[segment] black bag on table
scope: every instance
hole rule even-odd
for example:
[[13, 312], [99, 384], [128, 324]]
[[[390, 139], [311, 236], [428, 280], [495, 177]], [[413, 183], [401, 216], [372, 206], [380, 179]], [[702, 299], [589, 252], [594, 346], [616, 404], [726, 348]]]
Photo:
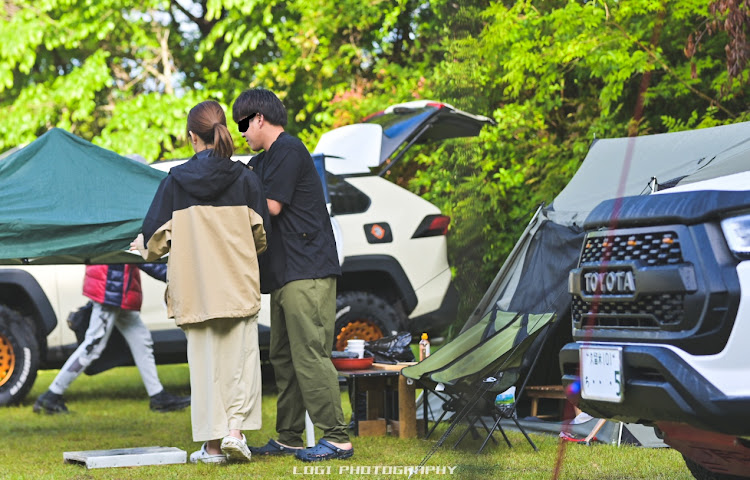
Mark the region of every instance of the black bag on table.
[[395, 364], [402, 362], [412, 362], [416, 360], [410, 346], [412, 337], [410, 332], [399, 332], [395, 335], [387, 336], [376, 340], [365, 342], [365, 356], [370, 355], [374, 357], [374, 363]]

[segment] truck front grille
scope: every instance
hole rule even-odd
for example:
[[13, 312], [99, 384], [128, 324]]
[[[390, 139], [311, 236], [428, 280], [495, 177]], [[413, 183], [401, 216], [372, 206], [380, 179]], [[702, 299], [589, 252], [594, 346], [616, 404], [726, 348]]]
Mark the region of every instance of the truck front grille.
[[[673, 329], [679, 326], [685, 319], [684, 294], [666, 293], [665, 294], [641, 295], [636, 299], [630, 300], [603, 297], [592, 301], [586, 301], [577, 295], [573, 295], [573, 323], [575, 328]], [[673, 265], [684, 262], [678, 234], [673, 231], [661, 232], [619, 232], [613, 235], [597, 233], [588, 235], [580, 260], [580, 265], [597, 265], [621, 262], [650, 267]]]
[[647, 233], [607, 236], [596, 236], [590, 235], [587, 239], [581, 258], [581, 265], [594, 263], [624, 261], [643, 261], [647, 266], [669, 265], [681, 263], [683, 259], [678, 236], [673, 232], [654, 233]]
[[645, 295], [634, 301], [603, 302], [599, 301], [585, 302], [581, 297], [574, 295], [572, 301], [572, 312], [574, 328], [625, 328], [668, 329], [679, 325], [685, 320], [684, 299], [684, 294], [660, 294], [658, 295]]

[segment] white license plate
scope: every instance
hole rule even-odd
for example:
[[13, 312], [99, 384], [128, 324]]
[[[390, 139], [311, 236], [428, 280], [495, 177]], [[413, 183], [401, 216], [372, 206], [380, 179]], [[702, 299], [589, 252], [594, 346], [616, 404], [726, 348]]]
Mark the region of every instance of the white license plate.
[[580, 351], [580, 361], [581, 395], [583, 399], [597, 400], [617, 403], [621, 403], [624, 398], [624, 379], [622, 373], [622, 347], [594, 346], [581, 346]]

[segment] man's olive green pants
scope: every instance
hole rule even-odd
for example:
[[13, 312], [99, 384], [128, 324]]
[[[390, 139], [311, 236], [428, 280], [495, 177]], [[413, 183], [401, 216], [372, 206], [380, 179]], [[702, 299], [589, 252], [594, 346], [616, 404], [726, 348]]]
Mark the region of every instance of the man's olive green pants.
[[341, 399], [337, 372], [330, 359], [334, 334], [336, 299], [336, 277], [293, 281], [271, 293], [271, 323], [270, 358], [274, 371], [278, 392], [276, 429], [279, 435], [278, 442], [293, 447], [303, 446], [302, 436], [305, 426], [305, 411], [309, 412], [313, 424], [322, 430], [324, 440], [343, 444], [349, 441], [341, 405]]

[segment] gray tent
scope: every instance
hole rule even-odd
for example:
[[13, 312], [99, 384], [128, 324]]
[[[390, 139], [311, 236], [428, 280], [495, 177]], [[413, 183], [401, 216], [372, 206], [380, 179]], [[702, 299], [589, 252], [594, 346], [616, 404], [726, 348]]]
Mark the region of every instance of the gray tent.
[[736, 124], [696, 130], [645, 136], [596, 140], [575, 175], [549, 206], [539, 208], [464, 327], [463, 331], [476, 323], [496, 304], [503, 310], [536, 313], [559, 311], [559, 307], [567, 302], [567, 274], [576, 262], [582, 239], [580, 227], [591, 210], [600, 202], [622, 196], [642, 195], [674, 186], [750, 170], [750, 121]]

